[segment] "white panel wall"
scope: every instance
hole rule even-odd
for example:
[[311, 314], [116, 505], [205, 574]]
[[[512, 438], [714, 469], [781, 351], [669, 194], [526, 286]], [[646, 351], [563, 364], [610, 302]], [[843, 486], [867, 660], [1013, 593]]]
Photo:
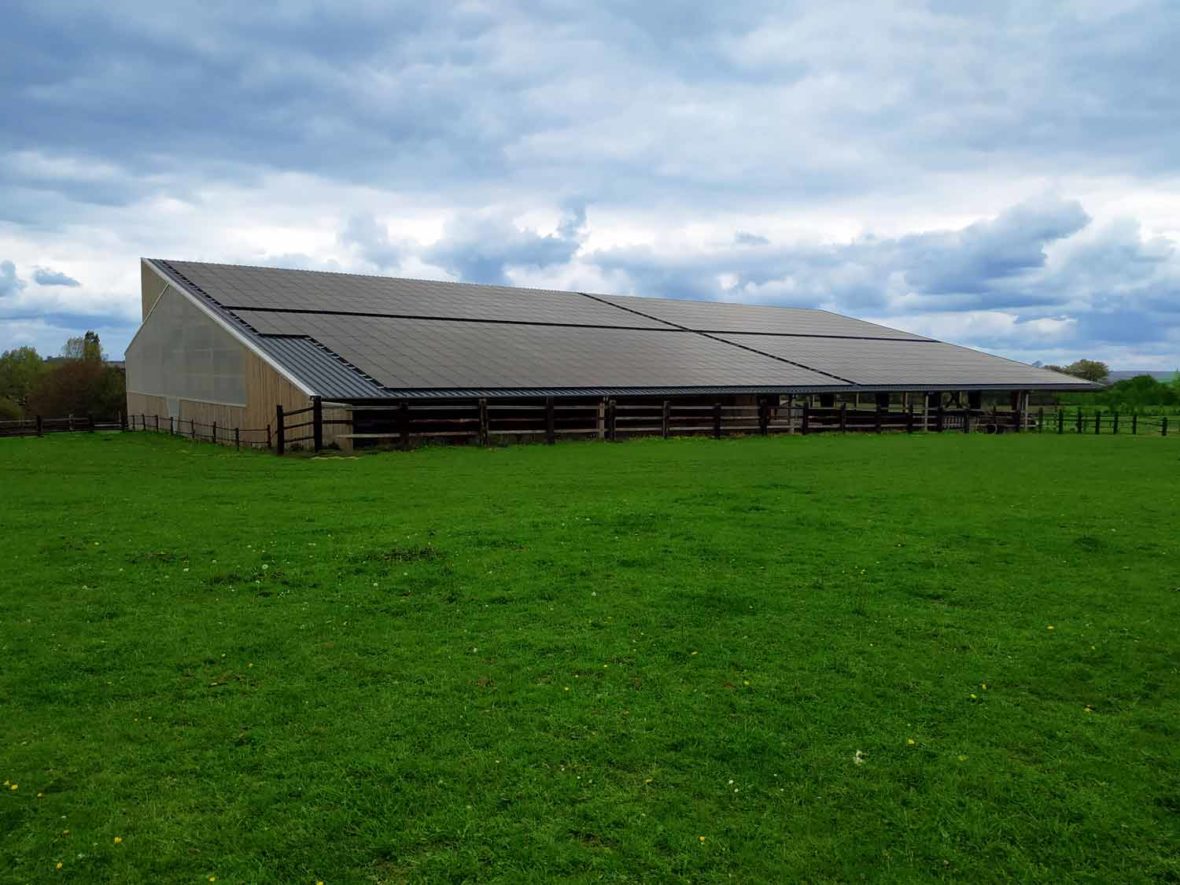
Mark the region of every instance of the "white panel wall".
[[136, 393], [239, 406], [246, 406], [245, 371], [245, 355], [243, 346], [184, 296], [169, 287], [156, 303], [126, 352], [127, 390]]

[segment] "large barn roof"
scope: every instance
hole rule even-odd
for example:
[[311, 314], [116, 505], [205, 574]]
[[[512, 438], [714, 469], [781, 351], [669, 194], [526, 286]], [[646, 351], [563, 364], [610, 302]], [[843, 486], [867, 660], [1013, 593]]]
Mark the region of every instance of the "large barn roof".
[[153, 259], [147, 263], [172, 285], [220, 317], [308, 389], [329, 398], [641, 394], [973, 389], [1086, 389], [1092, 386], [1079, 379], [826, 311], [703, 301], [684, 301]]

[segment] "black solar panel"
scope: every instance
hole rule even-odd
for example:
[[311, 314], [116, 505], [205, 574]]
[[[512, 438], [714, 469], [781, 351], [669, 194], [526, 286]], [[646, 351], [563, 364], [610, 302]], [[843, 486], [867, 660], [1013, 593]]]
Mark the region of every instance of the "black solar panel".
[[666, 323], [629, 313], [577, 293], [344, 274], [171, 261], [166, 263], [225, 307], [240, 308], [346, 312], [381, 315], [647, 328], [666, 328]]
[[679, 386], [726, 387], [840, 385], [839, 380], [689, 332], [380, 318], [237, 311], [240, 317], [260, 332], [274, 334], [307, 334], [388, 388], [670, 387]]

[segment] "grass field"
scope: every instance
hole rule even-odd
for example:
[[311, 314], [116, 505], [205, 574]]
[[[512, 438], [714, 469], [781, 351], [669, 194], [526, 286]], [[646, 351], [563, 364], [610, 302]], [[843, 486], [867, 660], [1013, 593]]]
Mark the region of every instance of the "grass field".
[[1180, 446], [1174, 439], [1040, 435], [644, 441], [286, 460], [144, 434], [0, 440], [0, 882], [338, 882], [442, 880], [773, 881], [963, 879], [1175, 881], [1180, 877]]

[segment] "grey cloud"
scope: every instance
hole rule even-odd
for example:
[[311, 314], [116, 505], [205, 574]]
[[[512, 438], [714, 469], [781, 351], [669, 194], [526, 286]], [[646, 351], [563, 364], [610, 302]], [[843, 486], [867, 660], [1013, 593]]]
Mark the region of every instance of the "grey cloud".
[[520, 228], [508, 218], [497, 214], [482, 213], [456, 217], [447, 224], [442, 240], [421, 253], [423, 260], [444, 269], [463, 281], [490, 283], [508, 283], [507, 269], [514, 267], [544, 268], [569, 263], [580, 248], [585, 224], [585, 207], [579, 204], [567, 209], [555, 234], [542, 235], [533, 230]]
[[16, 294], [25, 288], [25, 282], [17, 276], [15, 265], [9, 260], [0, 261], [0, 298], [11, 296]]
[[381, 269], [396, 267], [400, 262], [406, 251], [405, 247], [392, 242], [387, 227], [379, 222], [371, 214], [359, 213], [351, 216], [338, 236], [340, 243], [347, 247], [355, 249], [363, 260]]
[[770, 244], [770, 240], [763, 236], [748, 232], [739, 230], [734, 234], [734, 241], [736, 245], [757, 246], [762, 246]]
[[81, 285], [78, 280], [71, 277], [63, 272], [55, 271], [51, 269], [38, 267], [33, 271], [33, 279], [38, 285], [47, 286], [79, 287]]

